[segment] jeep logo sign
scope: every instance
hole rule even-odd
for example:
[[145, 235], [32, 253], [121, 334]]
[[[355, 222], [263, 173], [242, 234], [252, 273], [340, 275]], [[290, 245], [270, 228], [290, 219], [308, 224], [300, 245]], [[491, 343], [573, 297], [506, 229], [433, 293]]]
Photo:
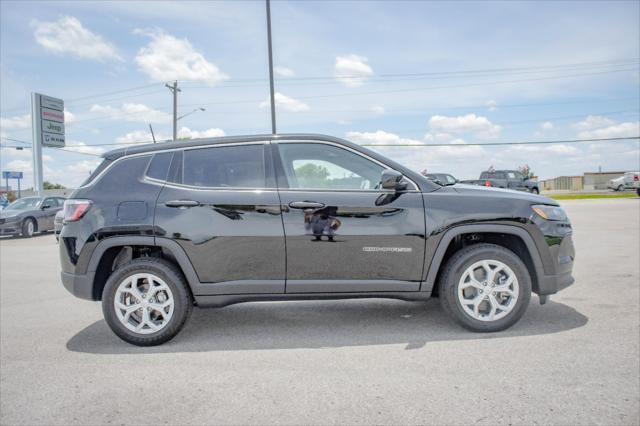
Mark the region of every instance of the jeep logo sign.
[[64, 108], [64, 102], [60, 99], [40, 94], [36, 94], [33, 98], [34, 103], [33, 108], [34, 113], [33, 118], [34, 134], [38, 140], [35, 141], [46, 147], [56, 147], [60, 148], [65, 146]]

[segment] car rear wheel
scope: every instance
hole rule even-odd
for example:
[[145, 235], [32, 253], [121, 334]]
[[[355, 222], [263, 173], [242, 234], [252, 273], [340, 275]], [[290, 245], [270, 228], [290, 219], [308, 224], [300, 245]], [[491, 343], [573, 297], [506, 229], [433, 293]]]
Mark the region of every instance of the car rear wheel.
[[192, 310], [192, 298], [181, 272], [171, 263], [162, 259], [148, 257], [135, 259], [119, 268], [107, 280], [102, 297], [102, 307], [105, 320], [114, 333], [124, 341], [139, 346], [153, 346], [167, 342], [177, 335], [184, 325]]
[[496, 332], [510, 327], [520, 319], [528, 307], [531, 295], [531, 279], [526, 267], [520, 258], [511, 251], [501, 246], [481, 243], [470, 246], [459, 251], [448, 261], [440, 283], [441, 302], [445, 311], [457, 322], [467, 329], [477, 332]]
[[623, 185], [619, 185], [616, 190], [620, 192], [624, 191], [624, 187]]
[[36, 228], [35, 222], [33, 219], [29, 218], [23, 222], [21, 232], [21, 236], [25, 238], [28, 238], [32, 237], [35, 232]]

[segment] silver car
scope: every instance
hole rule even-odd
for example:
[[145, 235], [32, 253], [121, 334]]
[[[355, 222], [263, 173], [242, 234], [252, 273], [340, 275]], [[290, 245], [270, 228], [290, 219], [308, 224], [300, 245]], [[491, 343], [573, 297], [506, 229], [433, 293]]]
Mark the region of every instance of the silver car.
[[634, 182], [638, 182], [640, 178], [640, 172], [626, 172], [624, 175], [614, 179], [612, 179], [608, 182], [607, 187], [615, 191], [622, 191], [626, 189], [634, 189]]
[[54, 218], [57, 212], [62, 210], [65, 199], [61, 197], [25, 197], [15, 201], [0, 212], [0, 235], [11, 235], [16, 236], [20, 235], [27, 238], [32, 236], [36, 232], [40, 232], [49, 231], [54, 229]]

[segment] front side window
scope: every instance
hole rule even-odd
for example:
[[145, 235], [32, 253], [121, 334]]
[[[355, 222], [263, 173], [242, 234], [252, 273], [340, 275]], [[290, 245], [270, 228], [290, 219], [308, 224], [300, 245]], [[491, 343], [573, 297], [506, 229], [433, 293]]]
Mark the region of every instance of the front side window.
[[301, 143], [280, 143], [278, 147], [289, 188], [297, 189], [370, 190], [378, 189], [384, 167], [348, 150], [327, 144]]
[[182, 184], [194, 186], [224, 188], [265, 188], [264, 144], [227, 146], [185, 150], [183, 156]]

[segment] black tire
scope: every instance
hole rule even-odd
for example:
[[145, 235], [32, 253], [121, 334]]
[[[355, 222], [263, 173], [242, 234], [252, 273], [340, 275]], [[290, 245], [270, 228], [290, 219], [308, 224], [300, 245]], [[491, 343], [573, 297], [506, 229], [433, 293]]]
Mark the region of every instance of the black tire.
[[23, 221], [21, 228], [21, 233], [20, 235], [24, 238], [31, 238], [36, 231], [37, 229], [37, 225], [34, 219], [30, 218], [28, 218]]
[[531, 193], [535, 194], [539, 194], [539, 192], [538, 188], [534, 187], [531, 189]]
[[[119, 268], [111, 274], [106, 283], [102, 295], [102, 309], [105, 320], [113, 332], [124, 341], [139, 346], [153, 346], [162, 344], [170, 340], [177, 335], [184, 325], [191, 313], [193, 305], [190, 291], [181, 272], [171, 262], [158, 258], [144, 257], [135, 259]], [[117, 288], [124, 279], [134, 274], [142, 272], [152, 273], [162, 279], [169, 286], [174, 299], [174, 311], [167, 325], [155, 333], [147, 334], [137, 333], [126, 328], [117, 317], [114, 301]]]
[[622, 192], [624, 191], [624, 187], [623, 185], [619, 185], [617, 189], [618, 192]]
[[639, 197], [640, 197], [640, 187], [636, 189], [636, 192]]
[[[503, 247], [492, 244], [480, 243], [464, 248], [453, 255], [446, 265], [440, 281], [440, 300], [444, 309], [452, 318], [466, 329], [476, 332], [496, 332], [509, 328], [521, 318], [528, 307], [531, 295], [531, 280], [530, 275], [525, 265], [519, 257], [511, 251]], [[457, 296], [459, 282], [466, 269], [479, 260], [497, 260], [507, 265], [515, 273], [519, 286], [519, 293], [514, 308], [505, 316], [495, 321], [484, 321], [476, 319], [465, 312]]]

